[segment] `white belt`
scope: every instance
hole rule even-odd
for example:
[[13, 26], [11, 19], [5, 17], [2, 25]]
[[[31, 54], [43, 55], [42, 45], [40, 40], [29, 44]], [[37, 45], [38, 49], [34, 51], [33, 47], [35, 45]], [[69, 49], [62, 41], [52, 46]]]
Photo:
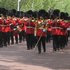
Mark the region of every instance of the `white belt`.
[[67, 28], [67, 30], [70, 30], [70, 28]]
[[46, 28], [39, 28], [37, 29], [42, 29], [42, 30]]
[[56, 29], [56, 28], [60, 29], [64, 29], [60, 27], [52, 27], [52, 29]]
[[34, 30], [34, 27], [27, 26], [29, 27], [26, 28], [33, 28]]

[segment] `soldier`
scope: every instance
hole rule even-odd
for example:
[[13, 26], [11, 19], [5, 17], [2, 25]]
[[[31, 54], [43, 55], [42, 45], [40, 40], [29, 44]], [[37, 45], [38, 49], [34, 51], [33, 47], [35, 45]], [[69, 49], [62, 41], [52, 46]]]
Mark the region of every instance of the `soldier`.
[[14, 26], [13, 22], [13, 19], [10, 15], [9, 17], [8, 20], [9, 18], [10, 28], [10, 36], [11, 44], [14, 44], [14, 40], [13, 33]]
[[14, 27], [12, 30], [12, 40], [14, 44], [14, 35], [15, 37], [15, 41], [17, 45], [18, 43], [18, 33], [17, 29], [18, 21], [16, 17], [13, 17], [12, 20], [12, 24]]
[[18, 21], [18, 25], [20, 29], [18, 29], [19, 33], [19, 43], [23, 42], [22, 41], [23, 34], [22, 30], [23, 24], [23, 19], [21, 17]]
[[3, 47], [3, 43], [2, 38], [3, 38], [2, 31], [2, 25], [3, 21], [1, 16], [0, 18], [0, 47]]
[[46, 34], [47, 33], [46, 41], [49, 42], [50, 42], [51, 38], [51, 29], [52, 19], [46, 19], [46, 23], [48, 27], [47, 30]]
[[52, 28], [51, 34], [52, 32], [53, 44], [53, 51], [55, 51], [59, 50], [60, 43], [59, 42], [60, 38], [59, 34], [60, 30], [60, 27], [58, 25], [57, 18], [53, 20], [51, 30]]
[[3, 45], [6, 47], [7, 47], [7, 34], [6, 29], [7, 31], [6, 26], [5, 19], [4, 15], [2, 15], [2, 19], [3, 21], [2, 26], [3, 24], [2, 29], [2, 34], [3, 38], [2, 36]]
[[59, 20], [60, 26], [62, 29], [60, 32], [60, 49], [62, 49], [66, 46], [64, 45], [67, 45], [67, 38], [68, 34], [67, 31], [67, 27], [69, 27], [69, 25], [63, 20], [61, 20], [60, 22]]
[[29, 50], [33, 48], [33, 42], [34, 30], [34, 24], [31, 22], [32, 18], [29, 18], [27, 22], [24, 23], [25, 26], [26, 24], [26, 31], [25, 29], [26, 34], [26, 38], [27, 46], [27, 50]]
[[[37, 44], [38, 48], [39, 55], [41, 52], [41, 44], [42, 42], [43, 52], [46, 52], [46, 46], [45, 42], [46, 38], [46, 33], [47, 32], [43, 31], [45, 26], [44, 25], [44, 24], [42, 26], [38, 28], [38, 27], [37, 28], [37, 32], [36, 33], [38, 45]], [[37, 23], [37, 26], [41, 25], [39, 24], [45, 23], [42, 21], [44, 20], [39, 19]]]
[[7, 42], [9, 46], [10, 44], [10, 34], [11, 30], [10, 26], [11, 22], [10, 20], [10, 16], [7, 16], [6, 21], [5, 22], [7, 26], [6, 26], [7, 38]]
[[59, 19], [59, 21], [57, 18], [53, 21], [52, 26], [52, 31], [53, 43], [53, 50], [56, 51], [64, 48], [65, 46], [66, 40], [67, 32], [66, 28], [67, 30], [67, 25], [64, 21]]
[[26, 27], [24, 24], [25, 23], [24, 18], [23, 16], [22, 21], [23, 19], [22, 30], [22, 40], [24, 41], [26, 37], [25, 31]]

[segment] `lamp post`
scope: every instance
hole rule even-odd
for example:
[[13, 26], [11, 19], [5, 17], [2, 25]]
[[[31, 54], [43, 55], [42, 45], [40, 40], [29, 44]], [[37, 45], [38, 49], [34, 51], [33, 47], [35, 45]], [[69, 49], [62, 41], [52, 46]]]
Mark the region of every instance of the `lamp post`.
[[32, 2], [32, 8], [31, 6], [33, 12], [34, 8], [34, 0]]
[[18, 11], [20, 11], [20, 1], [22, 0], [18, 0], [17, 12]]

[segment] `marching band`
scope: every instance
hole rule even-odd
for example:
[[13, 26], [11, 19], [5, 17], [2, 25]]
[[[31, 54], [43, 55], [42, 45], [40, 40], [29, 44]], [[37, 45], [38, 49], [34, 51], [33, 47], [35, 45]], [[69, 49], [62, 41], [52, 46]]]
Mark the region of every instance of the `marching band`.
[[[48, 44], [48, 40], [49, 42], [52, 37], [53, 43], [53, 51], [58, 51], [56, 50], [64, 49], [67, 44], [68, 40], [68, 32], [67, 28], [69, 28], [70, 26], [70, 22], [66, 21], [62, 19], [54, 18], [56, 19], [48, 19], [44, 18], [46, 19], [41, 18], [37, 18], [37, 19], [33, 17], [28, 17], [30, 18], [26, 17], [20, 18], [13, 16], [14, 17], [9, 16], [5, 17], [6, 16], [1, 15], [0, 20], [0, 47], [4, 47], [3, 46], [7, 47], [7, 45], [10, 45], [16, 43], [16, 44], [20, 43], [26, 39], [27, 49], [28, 50], [35, 48], [36, 45], [38, 48], [39, 55], [41, 52], [42, 46], [43, 48], [43, 52], [46, 52], [46, 41]], [[47, 37], [51, 36], [50, 37], [50, 38]], [[45, 40], [48, 39], [47, 41]]]

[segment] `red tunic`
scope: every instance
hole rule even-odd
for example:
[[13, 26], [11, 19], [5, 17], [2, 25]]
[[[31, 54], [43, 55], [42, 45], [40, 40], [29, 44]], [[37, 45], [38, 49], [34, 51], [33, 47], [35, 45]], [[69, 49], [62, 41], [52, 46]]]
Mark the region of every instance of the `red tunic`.
[[46, 32], [43, 32], [43, 29], [38, 29], [37, 32], [37, 34], [35, 35], [40, 36], [42, 35], [42, 37], [46, 37]]
[[[67, 27], [65, 22], [63, 21], [58, 21], [60, 22], [56, 22], [52, 23], [52, 28], [51, 26], [52, 30], [52, 35], [66, 35], [66, 29]], [[59, 25], [59, 26], [58, 27], [58, 25]]]
[[46, 24], [48, 24], [48, 28], [47, 31], [51, 33], [52, 29], [51, 27], [52, 23], [52, 20], [49, 19], [49, 21], [48, 19]]
[[18, 25], [22, 26], [20, 27], [22, 31], [23, 29], [24, 31], [24, 24], [23, 19], [19, 19], [18, 21]]
[[5, 32], [10, 32], [11, 31], [10, 24], [10, 22], [11, 24], [10, 19], [6, 19], [5, 22], [7, 26], [5, 28]]
[[3, 22], [3, 21], [0, 17], [0, 33], [2, 30], [2, 26], [1, 26]]
[[[38, 36], [46, 37], [46, 32], [42, 31], [45, 29], [42, 27], [40, 28], [38, 28], [36, 34]], [[38, 22], [39, 24], [43, 22], [43, 20], [38, 20]]]
[[[12, 25], [15, 27], [17, 27], [18, 21], [16, 18], [13, 18], [11, 21]], [[18, 36], [18, 31], [13, 29], [10, 30], [13, 31], [14, 35], [14, 36]]]
[[34, 26], [35, 26], [33, 22], [26, 22], [23, 24], [27, 27], [26, 28], [25, 32], [26, 30], [26, 34], [34, 34]]

